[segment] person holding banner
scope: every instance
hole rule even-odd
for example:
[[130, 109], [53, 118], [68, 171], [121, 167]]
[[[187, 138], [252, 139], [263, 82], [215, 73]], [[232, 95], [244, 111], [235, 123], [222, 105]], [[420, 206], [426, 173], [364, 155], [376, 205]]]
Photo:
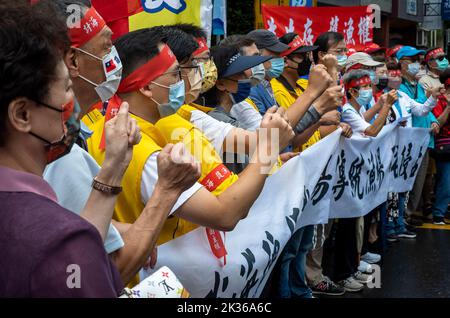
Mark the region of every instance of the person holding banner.
[[436, 199], [432, 209], [433, 215], [433, 223], [439, 225], [445, 224], [444, 217], [450, 203], [450, 114], [450, 69], [447, 69], [441, 73], [440, 78], [441, 83], [445, 85], [445, 93], [439, 99], [438, 105], [433, 109], [433, 113], [437, 118], [441, 127], [440, 133], [436, 138], [436, 146], [432, 154], [435, 159], [437, 171], [436, 176], [436, 188], [435, 186]]
[[[117, 98], [129, 101], [131, 110], [139, 125], [143, 134], [143, 140], [135, 150], [130, 166], [124, 177], [124, 195], [119, 198], [119, 204], [116, 208], [118, 220], [131, 222], [140, 216], [143, 205], [152, 193], [157, 177], [156, 157], [160, 150], [167, 142], [165, 135], [156, 125], [159, 120], [175, 113], [185, 100], [184, 84], [176, 58], [168, 46], [162, 43], [160, 35], [152, 29], [133, 31], [115, 42], [119, 52], [122, 56], [124, 68], [124, 77], [119, 88]], [[234, 228], [238, 221], [245, 216], [253, 202], [257, 198], [267, 176], [261, 169], [270, 167], [279, 154], [274, 152], [267, 162], [255, 152], [254, 158], [240, 178], [219, 195], [215, 196], [209, 192], [217, 188], [231, 173], [219, 163], [212, 175], [205, 175], [202, 169], [201, 183], [207, 188], [204, 188], [199, 183], [183, 194], [172, 211], [177, 217], [168, 219], [165, 225], [174, 228], [175, 232], [163, 231], [164, 236], [158, 239], [160, 244], [172, 239], [174, 234], [178, 236], [184, 234], [183, 229], [177, 229], [178, 218], [183, 218], [193, 223], [220, 230], [228, 231]], [[262, 128], [280, 128], [280, 144], [287, 144], [292, 135], [292, 131], [286, 121], [277, 113], [273, 112], [263, 120]], [[94, 137], [88, 145], [95, 159], [101, 163], [104, 153], [100, 147], [100, 139], [105, 119], [94, 124]], [[225, 247], [221, 246], [219, 251], [214, 250], [222, 259], [226, 254]], [[257, 147], [267, 147], [262, 138]], [[208, 141], [197, 131], [200, 140]], [[200, 164], [212, 164], [205, 160]], [[181, 117], [178, 121], [185, 121]], [[176, 122], [173, 128], [177, 128]], [[257, 59], [256, 64], [261, 60]]]

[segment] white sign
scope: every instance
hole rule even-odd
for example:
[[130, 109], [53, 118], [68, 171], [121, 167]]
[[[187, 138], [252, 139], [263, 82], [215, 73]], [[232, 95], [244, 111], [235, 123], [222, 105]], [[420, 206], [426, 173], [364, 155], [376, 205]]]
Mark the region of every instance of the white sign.
[[[329, 218], [352, 217], [364, 215], [386, 200], [388, 191], [406, 191], [412, 188], [418, 168], [429, 140], [429, 130], [414, 128], [402, 128], [393, 124], [384, 128], [377, 138], [357, 136], [347, 139], [340, 136], [340, 131], [335, 132], [287, 163], [277, 172], [268, 179], [261, 194], [250, 210], [249, 215], [239, 223], [233, 231], [226, 233], [225, 244], [228, 253], [225, 267], [211, 252], [204, 228], [200, 228], [165, 244], [158, 248], [158, 266], [167, 266], [171, 268], [193, 297], [251, 298], [259, 296], [280, 254], [291, 235], [299, 228], [308, 224], [327, 223]], [[141, 279], [151, 274], [141, 272]]]

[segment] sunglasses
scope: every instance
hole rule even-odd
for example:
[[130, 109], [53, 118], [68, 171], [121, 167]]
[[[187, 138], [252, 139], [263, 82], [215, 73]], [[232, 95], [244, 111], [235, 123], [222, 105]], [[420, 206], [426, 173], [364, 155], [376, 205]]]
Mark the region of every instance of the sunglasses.
[[433, 59], [434, 60], [442, 61], [447, 57], [444, 55]]

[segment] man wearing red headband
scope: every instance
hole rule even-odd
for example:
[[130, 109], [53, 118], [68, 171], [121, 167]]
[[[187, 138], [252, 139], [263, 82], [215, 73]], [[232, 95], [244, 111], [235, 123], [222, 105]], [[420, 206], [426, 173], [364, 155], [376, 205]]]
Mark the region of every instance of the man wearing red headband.
[[448, 68], [449, 62], [443, 49], [441, 48], [434, 48], [427, 51], [425, 55], [424, 61], [426, 65], [427, 70], [425, 75], [421, 78], [419, 82], [427, 92], [427, 96], [431, 95], [430, 94], [429, 90], [435, 87], [440, 87], [442, 84], [439, 79], [440, 74]]
[[[119, 197], [115, 216], [121, 221], [132, 222], [139, 217], [145, 204], [154, 191], [154, 184], [158, 182], [157, 155], [167, 142], [166, 136], [158, 126], [160, 120], [164, 120], [168, 114], [174, 114], [184, 101], [184, 87], [178, 62], [169, 47], [162, 43], [159, 32], [149, 29], [133, 31], [117, 40], [116, 45], [123, 59], [124, 67], [124, 77], [119, 87], [118, 97], [129, 102], [131, 112], [141, 128], [143, 137], [141, 143], [135, 148], [130, 166], [125, 175], [123, 186], [124, 191]], [[258, 158], [254, 158], [247, 168], [243, 176], [217, 197], [210, 192], [216, 189], [229, 174], [229, 171], [219, 164], [211, 175], [202, 176], [202, 184], [198, 183], [182, 194], [169, 214], [177, 217], [169, 218], [164, 226], [175, 226], [175, 232], [164, 232], [157, 242], [162, 243], [182, 234], [176, 227], [179, 218], [214, 229], [228, 231], [233, 229], [239, 220], [246, 216], [250, 208], [262, 189], [267, 174], [260, 171], [268, 163], [264, 163]], [[263, 127], [282, 127], [280, 135], [284, 144], [293, 131], [288, 129], [287, 123], [277, 114], [272, 114], [264, 120]], [[99, 163], [104, 159], [104, 152], [99, 148], [100, 134], [94, 134], [89, 143], [89, 150]], [[175, 121], [172, 138], [186, 135], [186, 129], [176, 130], [177, 126]], [[103, 130], [104, 119], [93, 125], [96, 132]], [[203, 139], [202, 134], [191, 125], [191, 131], [198, 139]], [[223, 249], [217, 255], [226, 256]]]

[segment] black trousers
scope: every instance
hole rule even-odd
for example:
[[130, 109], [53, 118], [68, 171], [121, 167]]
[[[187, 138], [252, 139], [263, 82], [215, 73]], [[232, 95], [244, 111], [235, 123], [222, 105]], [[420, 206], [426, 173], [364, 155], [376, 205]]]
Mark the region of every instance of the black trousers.
[[356, 220], [359, 218], [344, 218], [338, 220], [335, 241], [334, 281], [339, 281], [348, 278], [357, 271], [358, 263], [358, 256], [356, 236]]

